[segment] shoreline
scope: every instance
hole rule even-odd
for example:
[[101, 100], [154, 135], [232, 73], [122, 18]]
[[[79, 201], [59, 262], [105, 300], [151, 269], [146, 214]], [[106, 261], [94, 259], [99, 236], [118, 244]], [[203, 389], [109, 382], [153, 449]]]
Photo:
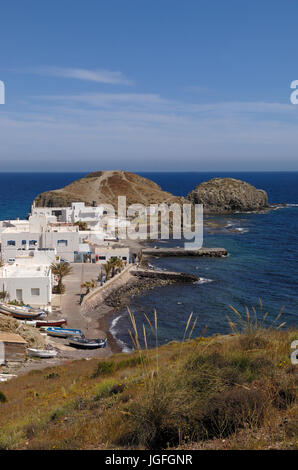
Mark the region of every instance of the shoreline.
[[128, 272], [123, 281], [119, 279], [117, 285], [112, 287], [111, 288], [106, 296], [102, 296], [100, 292], [99, 292], [97, 297], [95, 293], [95, 299], [92, 305], [84, 306], [84, 316], [93, 322], [97, 323], [96, 329], [100, 332], [105, 332], [112, 354], [124, 352], [116, 337], [114, 337], [110, 330], [111, 318], [123, 309], [129, 306], [131, 298], [158, 287], [169, 285], [178, 282], [171, 279], [163, 279], [141, 278], [133, 275]]

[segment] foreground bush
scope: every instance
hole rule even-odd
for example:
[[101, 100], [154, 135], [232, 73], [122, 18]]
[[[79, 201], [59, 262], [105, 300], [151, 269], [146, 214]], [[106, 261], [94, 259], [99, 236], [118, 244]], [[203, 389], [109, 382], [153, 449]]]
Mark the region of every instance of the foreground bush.
[[297, 433], [295, 425], [297, 418], [296, 394], [297, 390], [297, 367], [290, 363], [290, 344], [297, 336], [297, 330], [280, 331], [265, 330], [254, 333], [199, 338], [181, 343], [174, 343], [154, 349], [113, 356], [112, 360], [82, 360], [46, 370], [32, 372], [2, 385], [7, 402], [0, 407], [0, 422], [5, 424], [1, 425], [0, 448], [59, 449], [111, 449], [124, 448], [128, 449], [203, 448], [259, 448], [296, 448]]

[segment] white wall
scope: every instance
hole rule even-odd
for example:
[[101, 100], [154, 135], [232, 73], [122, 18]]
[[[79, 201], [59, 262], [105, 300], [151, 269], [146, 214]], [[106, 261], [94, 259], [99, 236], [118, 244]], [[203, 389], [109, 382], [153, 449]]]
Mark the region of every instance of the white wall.
[[[116, 257], [121, 259], [125, 262], [129, 263], [130, 261], [130, 252], [129, 248], [122, 248], [100, 247], [96, 247], [94, 251], [95, 251], [95, 257], [97, 256], [101, 257], [105, 257], [105, 259], [98, 259], [97, 263], [102, 264], [106, 263], [109, 259]], [[125, 260], [122, 258], [126, 258]], [[94, 257], [94, 255], [91, 256]]]
[[[51, 277], [50, 273], [49, 276], [37, 277], [14, 277], [0, 278], [0, 290], [4, 289], [8, 292], [10, 300], [17, 300], [17, 295], [16, 290], [18, 289], [22, 291], [22, 301], [26, 304], [34, 306], [43, 307], [47, 306], [51, 301], [52, 284]], [[32, 289], [39, 289], [39, 295], [33, 295]]]

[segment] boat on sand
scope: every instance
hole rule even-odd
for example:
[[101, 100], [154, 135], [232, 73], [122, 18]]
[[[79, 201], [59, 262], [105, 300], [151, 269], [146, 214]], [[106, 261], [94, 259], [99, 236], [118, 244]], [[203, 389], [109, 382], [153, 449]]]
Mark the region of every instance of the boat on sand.
[[58, 327], [49, 327], [44, 329], [44, 330], [48, 335], [52, 336], [65, 338], [73, 336], [82, 336], [82, 331], [79, 329], [70, 329]]
[[62, 325], [67, 324], [67, 320], [63, 319], [59, 320], [41, 320], [37, 320], [35, 326], [39, 328], [40, 327], [61, 327]]
[[32, 320], [41, 317], [41, 316], [46, 314], [45, 310], [41, 310], [35, 309], [29, 306], [21, 306], [23, 307], [11, 305], [0, 302], [0, 313], [11, 316], [17, 319]]
[[49, 358], [56, 357], [57, 355], [57, 351], [53, 350], [44, 350], [40, 349], [28, 348], [28, 355], [32, 357]]
[[90, 339], [83, 337], [78, 337], [74, 336], [69, 339], [69, 345], [70, 345], [77, 348], [87, 349], [91, 349], [102, 348], [106, 347], [107, 341], [107, 339], [99, 339], [101, 338], [94, 339]]

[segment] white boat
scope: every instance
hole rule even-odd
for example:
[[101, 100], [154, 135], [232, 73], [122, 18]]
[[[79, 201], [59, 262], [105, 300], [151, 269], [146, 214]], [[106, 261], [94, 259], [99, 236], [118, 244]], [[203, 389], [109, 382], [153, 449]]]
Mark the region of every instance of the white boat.
[[107, 339], [99, 339], [101, 338], [94, 339], [90, 339], [83, 337], [72, 336], [74, 337], [70, 338], [69, 343], [70, 345], [79, 348], [86, 349], [105, 348], [107, 343]]
[[11, 316], [17, 319], [26, 320], [32, 320], [46, 315], [46, 311], [42, 310], [35, 309], [29, 306], [21, 306], [23, 307], [11, 305], [0, 302], [0, 313]]
[[57, 355], [57, 351], [53, 350], [44, 350], [40, 349], [28, 348], [28, 355], [31, 357], [50, 358], [58, 356]]
[[12, 379], [13, 378], [18, 376], [14, 374], [0, 374], [0, 382], [5, 382]]
[[24, 320], [22, 323], [30, 326], [35, 327], [37, 322], [36, 320]]

